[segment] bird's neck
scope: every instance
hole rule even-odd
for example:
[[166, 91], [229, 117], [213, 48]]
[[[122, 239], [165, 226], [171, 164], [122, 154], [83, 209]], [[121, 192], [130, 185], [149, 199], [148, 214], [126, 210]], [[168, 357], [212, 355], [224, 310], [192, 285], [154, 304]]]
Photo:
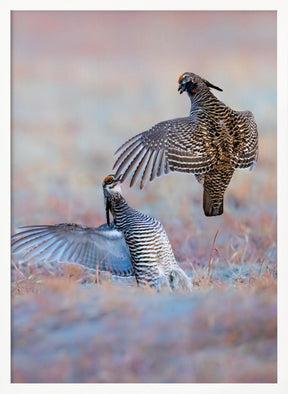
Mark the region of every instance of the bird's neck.
[[187, 92], [191, 102], [190, 115], [191, 116], [196, 113], [199, 112], [203, 112], [203, 111], [208, 113], [213, 110], [213, 116], [215, 116], [215, 111], [223, 109], [224, 107], [228, 109], [230, 107], [228, 107], [223, 103], [209, 90], [208, 90], [204, 92], [197, 92], [195, 93]]
[[122, 231], [124, 230], [125, 220], [129, 215], [129, 214], [132, 209], [128, 204], [127, 202], [121, 194], [117, 192], [117, 193], [110, 194], [108, 197], [110, 205], [110, 211], [113, 217], [115, 225], [118, 230]]

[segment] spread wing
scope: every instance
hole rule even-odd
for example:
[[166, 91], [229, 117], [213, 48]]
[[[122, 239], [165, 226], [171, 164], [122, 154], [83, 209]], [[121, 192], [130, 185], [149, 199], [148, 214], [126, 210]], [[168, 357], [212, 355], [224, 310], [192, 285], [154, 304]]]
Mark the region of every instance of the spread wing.
[[111, 229], [105, 224], [97, 228], [84, 226], [76, 224], [60, 223], [62, 224], [29, 226], [21, 227], [24, 230], [12, 236], [12, 245], [11, 250], [13, 254], [20, 256], [19, 261], [26, 262], [33, 259], [38, 262], [50, 262], [54, 261], [70, 263], [76, 263], [92, 269], [103, 271], [108, 271], [115, 275], [122, 276], [130, 276], [134, 275], [133, 268], [130, 258], [129, 250], [126, 244], [122, 233], [115, 229]]
[[239, 112], [238, 130], [238, 134], [234, 138], [234, 145], [236, 142], [234, 158], [235, 167], [240, 168], [246, 168], [250, 167], [252, 169], [256, 165], [258, 157], [258, 135], [257, 126], [253, 116], [252, 112], [248, 111]]
[[116, 152], [119, 156], [115, 163], [113, 168], [116, 169], [116, 177], [122, 175], [121, 181], [125, 180], [129, 174], [132, 174], [130, 185], [132, 187], [138, 176], [141, 175], [140, 188], [142, 189], [147, 179], [151, 181], [157, 176], [165, 175], [170, 171], [174, 171], [187, 172], [197, 174], [201, 174], [210, 170], [217, 161], [217, 146], [211, 143], [211, 139], [208, 128], [193, 118], [189, 117], [178, 118], [158, 123], [149, 130], [141, 133], [130, 139], [121, 146]]

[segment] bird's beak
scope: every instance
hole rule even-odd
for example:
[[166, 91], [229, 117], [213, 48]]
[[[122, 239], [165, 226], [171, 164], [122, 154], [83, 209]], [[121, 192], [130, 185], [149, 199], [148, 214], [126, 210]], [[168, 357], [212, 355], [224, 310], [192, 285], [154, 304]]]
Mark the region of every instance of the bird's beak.
[[181, 75], [178, 80], [179, 86], [178, 85], [178, 90], [180, 93], [181, 95], [185, 90], [186, 92], [186, 86], [188, 81], [187, 76], [185, 76]]
[[186, 88], [185, 84], [181, 84], [180, 82], [178, 89], [178, 90], [180, 93], [181, 95], [186, 89]]

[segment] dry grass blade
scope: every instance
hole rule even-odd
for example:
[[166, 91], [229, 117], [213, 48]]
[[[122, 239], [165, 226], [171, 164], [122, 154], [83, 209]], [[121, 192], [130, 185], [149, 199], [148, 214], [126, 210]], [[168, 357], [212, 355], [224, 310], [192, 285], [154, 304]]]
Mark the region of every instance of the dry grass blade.
[[212, 267], [212, 263], [213, 253], [215, 249], [215, 244], [217, 236], [219, 232], [219, 229], [217, 229], [217, 230], [214, 237], [210, 251], [208, 266], [207, 276], [210, 277]]

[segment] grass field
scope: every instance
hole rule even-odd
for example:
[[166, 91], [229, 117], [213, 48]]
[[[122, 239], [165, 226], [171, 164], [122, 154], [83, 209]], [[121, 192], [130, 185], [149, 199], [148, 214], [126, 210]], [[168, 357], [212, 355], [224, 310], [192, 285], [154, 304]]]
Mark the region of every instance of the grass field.
[[114, 152], [126, 139], [162, 120], [187, 115], [189, 110], [188, 98], [177, 95], [177, 78], [185, 71], [196, 72], [224, 89], [216, 96], [235, 109], [249, 109], [254, 113], [259, 129], [259, 162], [253, 171], [237, 170], [226, 192], [223, 216], [208, 219], [202, 212], [202, 186], [190, 175], [175, 173], [155, 180], [142, 191], [123, 185], [123, 195], [132, 206], [160, 220], [164, 225], [179, 263], [191, 278], [194, 287], [191, 295], [156, 294], [150, 290], [137, 289], [133, 280], [117, 280], [104, 275], [99, 283], [95, 283], [95, 274], [74, 265], [44, 266], [12, 266], [12, 382], [61, 382], [212, 383], [273, 383], [277, 381], [277, 234], [276, 65], [276, 20], [274, 12], [241, 12], [157, 14], [122, 14], [14, 12], [12, 16], [12, 94], [12, 232], [20, 225], [45, 224], [68, 222], [97, 226], [105, 222], [101, 182], [105, 175], [111, 173]]

